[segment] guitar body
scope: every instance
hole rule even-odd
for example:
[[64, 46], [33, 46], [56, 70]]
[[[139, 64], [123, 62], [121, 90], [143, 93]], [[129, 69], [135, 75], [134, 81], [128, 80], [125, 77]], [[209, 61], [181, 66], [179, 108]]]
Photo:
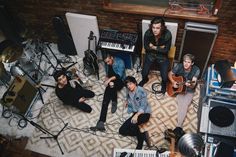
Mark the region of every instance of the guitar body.
[[171, 85], [173, 84], [169, 81], [167, 85], [167, 94], [172, 97], [175, 96], [177, 95], [175, 94], [184, 93], [185, 93], [186, 87], [187, 86], [183, 85], [183, 82], [185, 82], [185, 79], [181, 76], [175, 76], [173, 75], [172, 77], [175, 81], [179, 83], [179, 87], [177, 88], [175, 88]]

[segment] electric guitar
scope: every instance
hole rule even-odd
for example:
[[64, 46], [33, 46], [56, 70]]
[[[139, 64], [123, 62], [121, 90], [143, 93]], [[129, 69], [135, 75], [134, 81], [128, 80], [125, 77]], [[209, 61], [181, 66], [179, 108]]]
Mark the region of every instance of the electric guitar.
[[187, 82], [191, 84], [196, 82], [199, 83], [203, 82], [203, 80], [191, 81], [186, 81], [184, 77], [180, 76], [177, 76], [173, 75], [172, 77], [174, 81], [179, 82], [177, 83], [178, 87], [176, 88], [175, 89], [170, 81], [167, 84], [167, 94], [172, 97], [175, 96], [177, 95], [175, 94], [184, 93], [186, 92], [186, 88], [185, 83]]

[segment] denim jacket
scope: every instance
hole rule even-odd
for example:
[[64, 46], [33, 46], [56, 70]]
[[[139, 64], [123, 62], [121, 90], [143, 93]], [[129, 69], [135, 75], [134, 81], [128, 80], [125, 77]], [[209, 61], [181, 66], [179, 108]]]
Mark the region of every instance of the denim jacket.
[[149, 104], [148, 103], [147, 99], [147, 95], [145, 91], [142, 87], [138, 86], [137, 87], [137, 88], [134, 94], [134, 96], [132, 99], [131, 95], [133, 94], [129, 91], [127, 96], [128, 108], [128, 113], [140, 112], [143, 113], [149, 113], [151, 112], [151, 108]]
[[[115, 73], [118, 74], [121, 79], [124, 80], [125, 76], [126, 76], [125, 73], [125, 65], [123, 60], [117, 57], [112, 57], [114, 58], [113, 62], [114, 61], [112, 65], [112, 67]], [[108, 73], [108, 67], [106, 64], [106, 73]]]

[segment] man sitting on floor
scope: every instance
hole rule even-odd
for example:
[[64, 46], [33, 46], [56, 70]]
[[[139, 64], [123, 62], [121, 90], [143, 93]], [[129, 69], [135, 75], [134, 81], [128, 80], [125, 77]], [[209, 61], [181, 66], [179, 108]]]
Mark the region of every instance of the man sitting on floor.
[[89, 90], [85, 89], [76, 81], [73, 82], [73, 83], [69, 81], [69, 77], [66, 75], [66, 71], [64, 70], [58, 70], [60, 71], [56, 71], [53, 76], [54, 78], [57, 82], [56, 88], [55, 90], [56, 94], [58, 97], [64, 104], [73, 106], [85, 112], [89, 113], [93, 110], [92, 109], [86, 102], [85, 104], [86, 98], [91, 98], [95, 96], [95, 93]]

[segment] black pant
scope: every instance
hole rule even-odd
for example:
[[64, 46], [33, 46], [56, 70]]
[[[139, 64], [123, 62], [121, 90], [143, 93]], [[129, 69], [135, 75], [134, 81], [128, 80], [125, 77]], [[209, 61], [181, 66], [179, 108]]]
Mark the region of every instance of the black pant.
[[140, 114], [138, 117], [137, 123], [135, 124], [131, 123], [131, 121], [132, 117], [136, 114], [134, 113], [130, 118], [126, 120], [120, 128], [119, 130], [119, 134], [120, 134], [124, 136], [136, 136], [137, 138], [138, 143], [136, 148], [138, 149], [142, 149], [143, 144], [144, 140], [144, 134], [141, 133], [139, 127], [137, 127], [141, 124], [145, 123], [149, 121], [150, 115], [149, 113]]
[[[74, 105], [73, 106], [85, 112], [89, 113], [93, 110], [92, 109], [87, 103], [83, 102], [79, 102], [79, 101], [78, 99], [78, 104]], [[95, 93], [89, 90], [85, 89], [84, 89], [80, 91], [81, 93], [81, 97], [90, 98], [94, 97], [95, 95]]]
[[166, 87], [168, 79], [168, 72], [169, 64], [170, 64], [168, 59], [162, 59], [164, 60], [157, 59], [152, 57], [152, 55], [147, 53], [145, 57], [144, 66], [142, 72], [142, 79], [148, 79], [148, 75], [150, 70], [151, 65], [156, 61], [156, 64], [158, 64], [162, 81], [161, 86], [162, 84], [162, 89], [160, 90], [165, 91], [166, 91]]
[[114, 83], [114, 87], [112, 88], [108, 85], [105, 90], [105, 92], [103, 98], [102, 107], [100, 115], [99, 121], [105, 122], [106, 120], [107, 112], [109, 103], [111, 100], [115, 102], [117, 102], [117, 92], [123, 88], [124, 86], [124, 84], [122, 80], [120, 79], [115, 79], [117, 80], [113, 81]]

